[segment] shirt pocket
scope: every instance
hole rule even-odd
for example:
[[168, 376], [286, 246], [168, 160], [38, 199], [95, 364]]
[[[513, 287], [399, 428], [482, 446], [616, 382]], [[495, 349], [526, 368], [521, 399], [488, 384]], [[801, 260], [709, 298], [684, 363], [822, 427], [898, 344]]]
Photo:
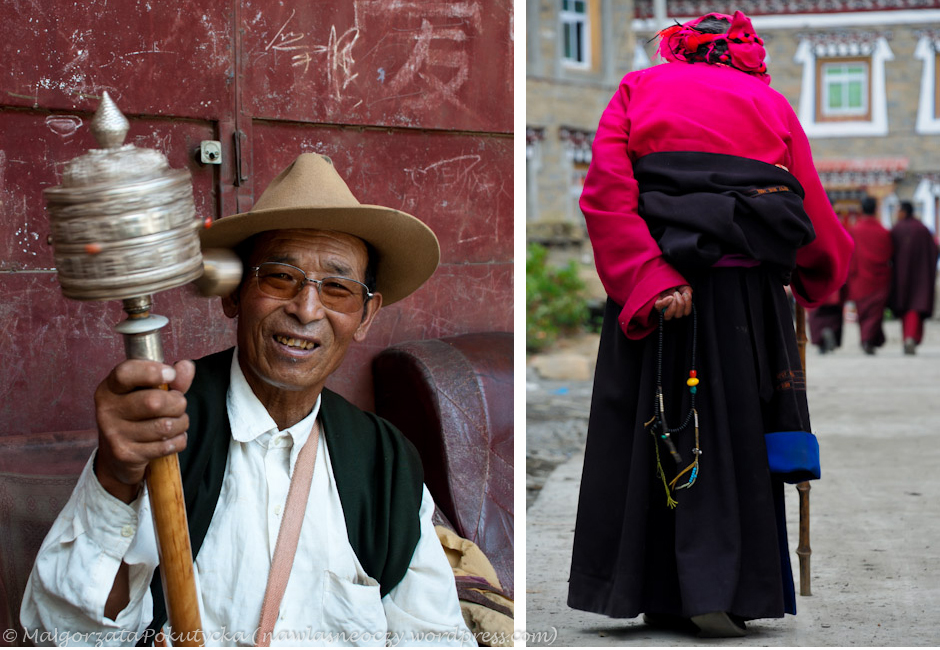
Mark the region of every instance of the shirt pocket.
[[323, 608], [323, 626], [326, 631], [333, 636], [338, 645], [375, 646], [386, 646], [387, 623], [378, 582], [367, 576], [360, 576], [355, 582], [326, 569], [324, 582], [326, 586]]

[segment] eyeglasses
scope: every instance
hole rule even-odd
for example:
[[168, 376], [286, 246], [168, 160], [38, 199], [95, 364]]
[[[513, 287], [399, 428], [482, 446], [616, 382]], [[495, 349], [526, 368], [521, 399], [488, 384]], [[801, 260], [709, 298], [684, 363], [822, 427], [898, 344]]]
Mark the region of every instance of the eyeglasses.
[[258, 289], [267, 296], [283, 300], [290, 300], [297, 296], [307, 284], [315, 285], [321, 302], [325, 308], [342, 313], [352, 313], [358, 311], [373, 295], [364, 283], [346, 277], [326, 277], [318, 280], [307, 277], [303, 270], [290, 264], [275, 262], [265, 262], [250, 269], [254, 273]]

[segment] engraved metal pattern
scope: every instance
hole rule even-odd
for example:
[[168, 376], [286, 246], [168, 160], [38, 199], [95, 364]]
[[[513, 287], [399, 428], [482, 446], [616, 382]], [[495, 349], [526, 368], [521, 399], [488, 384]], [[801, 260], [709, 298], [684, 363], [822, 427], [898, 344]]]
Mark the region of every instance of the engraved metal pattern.
[[127, 299], [176, 287], [194, 280], [202, 274], [202, 261], [198, 234], [203, 222], [196, 216], [190, 173], [186, 170], [172, 170], [161, 152], [122, 144], [129, 124], [106, 93], [92, 123], [92, 129], [102, 148], [89, 151], [65, 165], [62, 185], [44, 191], [51, 224], [51, 238], [60, 285], [66, 297], [82, 300]]
[[189, 222], [195, 217], [191, 185], [187, 176], [183, 175], [178, 181], [169, 185], [161, 179], [160, 183], [148, 183], [152, 190], [142, 193], [135, 193], [124, 199], [112, 192], [96, 200], [94, 196], [89, 196], [87, 202], [79, 204], [60, 204], [49, 201], [49, 208], [55, 210], [57, 219], [52, 223], [52, 235], [55, 241], [74, 243], [116, 241], [176, 228]]
[[63, 180], [61, 188], [77, 188], [81, 191], [92, 188], [96, 185], [106, 187], [115, 183], [124, 183], [158, 177], [169, 170], [169, 166], [163, 154], [155, 150], [139, 148], [128, 144], [116, 149], [93, 149], [67, 164], [63, 172]]

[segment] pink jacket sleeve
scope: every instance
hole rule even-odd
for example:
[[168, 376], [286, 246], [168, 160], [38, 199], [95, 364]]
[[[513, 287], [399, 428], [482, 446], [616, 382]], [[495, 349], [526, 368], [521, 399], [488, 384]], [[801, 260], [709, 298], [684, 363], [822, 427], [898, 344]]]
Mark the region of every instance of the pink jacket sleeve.
[[592, 162], [585, 181], [580, 203], [594, 251], [597, 271], [608, 295], [622, 307], [619, 322], [624, 334], [631, 339], [640, 339], [652, 332], [656, 324], [652, 318], [653, 303], [661, 292], [688, 282], [662, 256], [660, 248], [650, 233], [646, 223], [637, 213], [638, 187], [627, 151], [628, 128], [626, 119], [627, 89], [621, 84], [601, 118], [593, 145]]
[[809, 143], [795, 115], [791, 115], [791, 148], [792, 158], [790, 171], [801, 183], [805, 191], [804, 208], [811, 219], [816, 233], [816, 239], [797, 251], [797, 266], [792, 275], [791, 286], [795, 299], [804, 306], [810, 308], [818, 306], [832, 293], [845, 284], [848, 274], [854, 243], [839, 221], [833, 210], [813, 164]]

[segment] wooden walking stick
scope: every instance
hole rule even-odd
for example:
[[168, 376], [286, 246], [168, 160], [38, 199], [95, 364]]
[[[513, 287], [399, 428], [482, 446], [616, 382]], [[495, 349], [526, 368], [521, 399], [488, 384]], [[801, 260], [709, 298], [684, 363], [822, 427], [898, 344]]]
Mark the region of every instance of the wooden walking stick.
[[[811, 554], [810, 541], [810, 523], [809, 494], [811, 487], [809, 481], [803, 481], [797, 484], [797, 488], [799, 495], [799, 538], [797, 550], [800, 572], [800, 596], [811, 596], [810, 559]], [[805, 377], [806, 369], [806, 345], [807, 341], [805, 319], [805, 309], [797, 303], [795, 308], [796, 324], [796, 333], [801, 363]]]
[[[114, 328], [123, 335], [127, 358], [164, 362], [160, 331], [169, 319], [151, 313], [152, 294], [202, 278], [205, 269], [198, 234], [203, 222], [196, 215], [189, 171], [171, 169], [161, 152], [122, 144], [130, 124], [105, 92], [90, 127], [101, 148], [91, 150], [66, 164], [61, 185], [44, 191], [51, 224], [51, 240], [59, 282], [65, 297], [80, 300], [122, 300], [127, 319]], [[203, 644], [191, 549], [177, 454], [151, 461], [146, 476], [160, 556], [160, 568], [174, 645], [190, 646]], [[214, 282], [219, 293], [231, 290], [234, 277], [227, 282]], [[220, 274], [218, 266], [207, 270], [210, 286]], [[236, 261], [235, 273], [240, 279], [242, 265]], [[223, 273], [232, 274], [232, 266], [226, 266]]]

